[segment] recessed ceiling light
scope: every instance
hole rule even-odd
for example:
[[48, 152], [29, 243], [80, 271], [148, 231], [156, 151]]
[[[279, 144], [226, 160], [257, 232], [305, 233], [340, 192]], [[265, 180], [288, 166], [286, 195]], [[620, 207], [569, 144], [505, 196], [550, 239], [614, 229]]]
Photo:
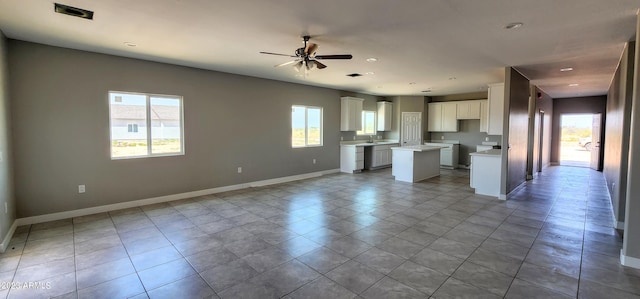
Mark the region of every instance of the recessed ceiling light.
[[455, 80], [458, 78], [454, 77], [449, 77], [448, 80]]
[[137, 44], [130, 42], [124, 42], [125, 45], [129, 47], [136, 47], [137, 45]]
[[371, 58], [367, 58], [366, 61], [369, 62], [375, 62], [379, 59], [372, 57]]
[[376, 73], [372, 72], [367, 72], [364, 74], [369, 75], [373, 75]]
[[560, 71], [562, 72], [573, 71], [573, 68], [571, 67], [567, 67], [565, 68], [561, 68]]
[[515, 22], [513, 23], [508, 24], [503, 28], [508, 29], [515, 29], [519, 28], [523, 26], [523, 23], [519, 22]]
[[432, 92], [432, 90], [430, 89], [426, 90], [424, 90], [420, 92], [427, 93]]
[[573, 84], [569, 84], [568, 86], [573, 87], [579, 86], [579, 84], [577, 83], [571, 83]]
[[54, 3], [54, 12], [68, 15], [82, 18], [92, 20], [93, 18], [94, 12], [92, 11], [65, 5], [64, 4]]
[[409, 85], [414, 85], [417, 83], [415, 82], [410, 82]]

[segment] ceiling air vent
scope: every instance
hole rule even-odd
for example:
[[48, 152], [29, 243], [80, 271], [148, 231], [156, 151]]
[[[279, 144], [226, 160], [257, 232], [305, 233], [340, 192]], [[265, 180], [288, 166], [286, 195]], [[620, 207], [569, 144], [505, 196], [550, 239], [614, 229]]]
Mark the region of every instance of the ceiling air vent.
[[82, 18], [90, 20], [92, 20], [94, 12], [92, 11], [87, 10], [79, 8], [69, 6], [57, 3], [55, 3], [54, 6], [54, 10], [55, 12], [68, 15]]
[[353, 74], [348, 74], [345, 76], [354, 77], [358, 77], [362, 76], [362, 74], [356, 73], [351, 73]]

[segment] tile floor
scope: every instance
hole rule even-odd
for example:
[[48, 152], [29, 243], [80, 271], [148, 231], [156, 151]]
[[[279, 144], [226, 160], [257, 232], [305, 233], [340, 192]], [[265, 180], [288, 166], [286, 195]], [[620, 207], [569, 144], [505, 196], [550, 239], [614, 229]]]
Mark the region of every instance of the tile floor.
[[[415, 184], [394, 182], [389, 169], [353, 175], [339, 174], [301, 181], [134, 208], [22, 227], [18, 228], [8, 251], [0, 256], [0, 296], [18, 298], [375, 298], [640, 298], [640, 271], [619, 265], [620, 236], [611, 228], [610, 204], [602, 174], [585, 168], [551, 167], [535, 180], [529, 182], [507, 202], [474, 195], [468, 185], [468, 170], [442, 171], [442, 176]], [[6, 288], [13, 281], [14, 289]]]

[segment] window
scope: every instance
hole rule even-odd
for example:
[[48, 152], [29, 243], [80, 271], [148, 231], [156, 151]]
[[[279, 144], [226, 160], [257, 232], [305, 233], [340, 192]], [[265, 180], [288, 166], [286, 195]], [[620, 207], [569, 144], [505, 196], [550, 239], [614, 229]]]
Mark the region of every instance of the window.
[[157, 156], [184, 155], [183, 122], [183, 97], [173, 96], [120, 92], [109, 92], [111, 159], [118, 159]]
[[137, 133], [138, 131], [138, 124], [129, 124], [127, 125], [128, 127], [128, 132], [131, 133]]
[[375, 122], [376, 113], [373, 111], [362, 111], [362, 130], [357, 131], [357, 135], [375, 135], [376, 133]]
[[322, 146], [322, 107], [292, 106], [292, 147], [296, 148], [299, 147], [303, 147]]

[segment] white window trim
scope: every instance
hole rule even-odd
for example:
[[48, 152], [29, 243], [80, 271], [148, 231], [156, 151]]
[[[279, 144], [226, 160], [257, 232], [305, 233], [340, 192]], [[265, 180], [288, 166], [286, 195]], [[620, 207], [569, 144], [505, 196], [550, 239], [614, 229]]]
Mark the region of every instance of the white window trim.
[[[291, 146], [293, 148], [305, 148], [318, 147], [322, 147], [324, 142], [323, 139], [324, 130], [323, 125], [323, 120], [324, 116], [323, 107], [316, 106], [298, 105], [292, 105], [291, 108], [300, 107], [305, 108], [305, 146], [294, 146], [292, 143]], [[316, 144], [310, 145], [308, 143], [309, 133], [308, 116], [308, 112], [309, 108], [314, 109], [320, 109], [320, 144]], [[293, 121], [293, 119], [290, 119], [290, 125]], [[293, 134], [293, 129], [290, 133]], [[292, 140], [292, 135], [289, 139]]]
[[[157, 94], [110, 90], [107, 94], [107, 101], [109, 112], [109, 151], [111, 160], [121, 160], [158, 157], [181, 156], [185, 155], [184, 138], [184, 100], [182, 96], [174, 95]], [[111, 140], [112, 132], [111, 133], [112, 125], [111, 121], [112, 121], [110, 97], [110, 93], [119, 93], [146, 96], [146, 117], [147, 139], [147, 155], [142, 156], [131, 156], [113, 157], [112, 148], [112, 144], [113, 140]], [[150, 101], [151, 97], [160, 98], [169, 98], [174, 99], [176, 98], [180, 100], [179, 110], [180, 118], [180, 140], [181, 150], [180, 152], [170, 153], [152, 154], [151, 117]]]

